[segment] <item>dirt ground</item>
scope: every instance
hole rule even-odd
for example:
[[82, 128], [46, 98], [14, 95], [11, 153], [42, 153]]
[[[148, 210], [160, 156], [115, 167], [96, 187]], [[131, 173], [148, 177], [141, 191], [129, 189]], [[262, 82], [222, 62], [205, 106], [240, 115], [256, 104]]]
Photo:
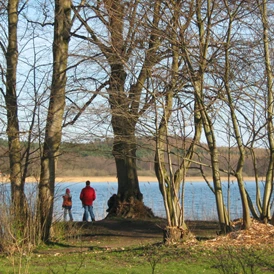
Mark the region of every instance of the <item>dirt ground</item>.
[[[111, 218], [93, 222], [66, 222], [66, 244], [63, 250], [58, 248], [58, 252], [73, 252], [93, 250], [100, 250], [123, 249], [129, 247], [151, 244], [158, 244], [163, 243], [164, 235], [164, 229], [166, 226], [166, 220], [159, 218], [137, 219], [131, 219]], [[189, 241], [189, 244], [201, 243], [205, 246], [211, 247], [226, 246], [230, 245], [239, 246], [248, 245], [246, 246], [274, 245], [274, 226], [269, 224], [264, 224], [257, 221], [253, 220], [250, 228], [246, 230], [241, 230], [241, 221], [239, 220], [234, 223], [234, 227], [232, 232], [225, 235], [218, 236], [219, 226], [218, 222], [208, 221], [186, 221], [187, 225], [192, 236]]]
[[99, 221], [92, 223], [83, 223], [83, 230], [87, 232], [85, 235], [82, 235], [82, 240], [85, 241], [86, 240], [91, 242], [94, 246], [98, 246], [108, 248], [119, 248], [137, 245], [161, 242], [163, 239], [163, 230], [166, 224], [166, 221], [162, 219], [148, 219], [144, 220], [132, 219], [120, 219], [112, 218]]
[[[101, 250], [124, 249], [128, 247], [132, 247], [151, 244], [159, 244], [163, 243], [164, 235], [164, 229], [166, 226], [166, 220], [161, 218], [135, 219], [110, 218], [94, 222], [67, 222], [65, 227], [66, 233], [65, 240], [59, 241], [58, 239], [54, 240], [55, 244], [60, 245], [55, 251], [60, 253], [67, 252], [74, 252], [94, 250]], [[195, 236], [199, 240], [213, 239], [217, 235], [218, 227], [218, 222], [196, 221], [188, 221], [187, 224], [189, 229]], [[54, 250], [52, 249], [47, 251], [45, 250], [39, 252], [54, 252]]]

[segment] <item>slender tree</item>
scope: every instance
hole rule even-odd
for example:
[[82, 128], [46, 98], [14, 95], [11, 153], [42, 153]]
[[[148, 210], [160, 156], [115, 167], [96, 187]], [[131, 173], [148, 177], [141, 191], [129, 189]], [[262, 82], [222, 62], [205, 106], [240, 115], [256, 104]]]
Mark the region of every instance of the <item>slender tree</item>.
[[208, 50], [211, 40], [212, 22], [216, 4], [214, 1], [208, 0], [204, 2], [200, 0], [196, 0], [196, 23], [198, 31], [198, 44], [199, 46], [197, 50], [198, 54], [196, 59], [200, 62], [196, 64], [195, 60], [191, 55], [189, 50], [184, 46], [184, 54], [188, 68], [191, 82], [194, 91], [195, 101], [197, 105], [197, 110], [199, 111], [209, 151], [211, 162], [212, 175], [217, 209], [221, 232], [225, 233], [230, 230], [229, 219], [224, 203], [221, 178], [220, 173], [218, 148], [212, 118], [210, 110], [213, 103], [212, 100], [206, 101], [205, 90], [205, 77], [208, 66], [208, 61], [213, 59], [208, 57]]
[[39, 186], [40, 220], [42, 240], [46, 242], [50, 239], [50, 229], [52, 221], [54, 199], [55, 181], [56, 167], [62, 135], [62, 128], [63, 116], [65, 105], [66, 74], [68, 58], [68, 49], [70, 37], [71, 21], [71, 0], [55, 0], [55, 7], [54, 35], [52, 51], [53, 49], [53, 68], [52, 81], [46, 126], [43, 153], [41, 160], [41, 172]]
[[[171, 58], [171, 69], [166, 71], [167, 75], [163, 80], [164, 100], [160, 101], [161, 97], [156, 95], [156, 107], [155, 111], [156, 131], [155, 172], [159, 183], [160, 190], [162, 194], [167, 215], [166, 241], [172, 242], [177, 241], [184, 237], [187, 233], [187, 227], [184, 220], [183, 208], [184, 206], [183, 192], [185, 178], [197, 145], [199, 143], [202, 131], [202, 126], [199, 112], [194, 110], [194, 121], [194, 138], [184, 136], [185, 130], [181, 129], [183, 138], [185, 143], [183, 147], [178, 147], [179, 152], [175, 158], [171, 152], [175, 150], [175, 144], [171, 141], [177, 134], [169, 131], [173, 116], [177, 116], [181, 112], [185, 111], [182, 103], [184, 100], [184, 84], [187, 84], [179, 76], [183, 67], [180, 67], [183, 59], [181, 55], [180, 44], [178, 37], [178, 33], [185, 36], [185, 31], [190, 24], [193, 14], [193, 1], [190, 3], [187, 11], [183, 12], [182, 3], [177, 1], [169, 1], [168, 5], [170, 10], [170, 37], [168, 33], [165, 38], [169, 40], [170, 44]], [[180, 25], [180, 19], [185, 15], [185, 25]], [[186, 152], [181, 156], [181, 148]], [[179, 99], [178, 105], [173, 103]], [[179, 145], [182, 142], [178, 141]]]
[[228, 26], [227, 35], [224, 52], [225, 56], [225, 61], [224, 84], [227, 97], [228, 105], [230, 112], [233, 131], [238, 146], [239, 154], [239, 158], [235, 174], [238, 182], [239, 191], [241, 196], [243, 215], [243, 228], [248, 229], [251, 224], [250, 212], [248, 202], [247, 194], [245, 190], [243, 174], [243, 168], [245, 161], [245, 155], [246, 153], [239, 127], [237, 118], [236, 113], [234, 101], [231, 93], [230, 80], [231, 75], [230, 57], [231, 39], [233, 26], [233, 22], [238, 12], [240, 5], [235, 8], [231, 10], [227, 1], [224, 1], [227, 10], [228, 16]]
[[11, 190], [12, 200], [14, 207], [14, 212], [19, 216], [23, 214], [26, 208], [25, 206], [24, 185], [24, 180], [21, 180], [22, 173], [21, 156], [20, 134], [19, 130], [18, 111], [17, 92], [16, 88], [17, 84], [17, 76], [18, 54], [17, 36], [18, 26], [18, 10], [19, 0], [10, 0], [8, 3], [8, 45], [6, 53], [7, 70], [6, 75], [6, 92], [5, 96], [7, 113], [7, 132], [9, 147], [10, 171]]
[[259, 8], [262, 25], [263, 33], [262, 31], [263, 36], [264, 56], [264, 62], [266, 78], [267, 84], [266, 83], [267, 95], [266, 94], [267, 101], [266, 112], [267, 120], [266, 124], [267, 128], [267, 132], [269, 148], [269, 159], [264, 190], [264, 195], [263, 199], [262, 208], [261, 219], [267, 222], [271, 219], [270, 210], [271, 196], [273, 192], [273, 183], [274, 161], [274, 136], [273, 115], [274, 111], [273, 100], [274, 100], [273, 93], [273, 69], [271, 63], [269, 40], [270, 40], [269, 33], [268, 5], [267, 0], [258, 1], [257, 2]]

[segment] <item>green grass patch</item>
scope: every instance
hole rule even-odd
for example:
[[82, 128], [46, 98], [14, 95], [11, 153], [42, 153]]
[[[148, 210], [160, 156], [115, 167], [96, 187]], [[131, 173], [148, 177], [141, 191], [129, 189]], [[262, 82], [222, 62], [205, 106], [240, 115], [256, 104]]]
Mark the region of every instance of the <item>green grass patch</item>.
[[273, 273], [274, 269], [273, 261], [274, 257], [272, 248], [251, 250], [252, 249], [225, 248], [214, 250], [205, 249], [201, 246], [190, 247], [155, 245], [150, 245], [113, 250], [96, 249], [88, 251], [81, 251], [68, 252], [54, 248], [42, 249], [37, 253], [8, 256], [0, 256], [1, 274], [10, 273], [96, 273], [100, 274], [109, 273], [134, 274], [155, 273], [167, 274], [172, 273], [191, 273], [195, 274], [202, 273]]

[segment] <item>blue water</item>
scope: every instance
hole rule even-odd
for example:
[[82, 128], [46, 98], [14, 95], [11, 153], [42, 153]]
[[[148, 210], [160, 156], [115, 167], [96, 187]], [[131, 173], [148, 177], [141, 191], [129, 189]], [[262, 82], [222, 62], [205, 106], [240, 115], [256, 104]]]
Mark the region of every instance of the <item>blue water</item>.
[[[192, 220], [218, 220], [216, 207], [215, 197], [205, 182], [186, 182], [185, 187], [184, 213], [185, 219]], [[85, 186], [85, 182], [77, 183], [67, 183], [63, 182], [56, 185], [56, 191], [54, 207], [54, 220], [62, 220], [63, 216], [62, 203], [62, 196], [65, 192], [66, 187], [70, 189], [73, 203], [72, 210], [74, 220], [78, 221], [82, 220], [83, 210], [79, 197], [81, 190]], [[145, 205], [152, 209], [155, 215], [161, 217], [165, 218], [166, 216], [163, 199], [157, 182], [140, 182], [140, 188], [144, 198]], [[96, 190], [97, 198], [94, 202], [94, 212], [97, 220], [105, 218], [107, 214], [107, 202], [110, 197], [117, 192], [118, 184], [116, 183], [109, 183], [95, 182], [90, 184]], [[230, 213], [231, 219], [242, 218], [242, 213], [240, 196], [237, 184], [232, 182], [230, 185]], [[26, 186], [28, 190], [28, 199], [30, 203], [36, 199], [36, 189], [37, 185], [28, 183]], [[253, 201], [255, 201], [255, 182], [247, 181], [246, 184], [246, 188]], [[223, 194], [225, 203], [227, 207], [227, 183], [223, 182]], [[0, 185], [1, 188], [8, 188], [7, 184], [3, 185]], [[263, 185], [261, 185], [261, 194], [263, 194]], [[0, 193], [4, 193], [2, 189]], [[10, 195], [5, 195], [6, 197]]]
[[[185, 219], [192, 220], [218, 220], [215, 199], [214, 195], [205, 182], [187, 182], [185, 185], [185, 190], [184, 213]], [[84, 183], [62, 183], [57, 185], [55, 209], [56, 218], [62, 218], [62, 209], [61, 211], [62, 196], [65, 192], [65, 188], [70, 188], [73, 199], [73, 208], [72, 208], [74, 220], [79, 221], [81, 220], [83, 212], [81, 201], [78, 199], [82, 188], [85, 186]], [[143, 194], [145, 205], [152, 209], [155, 215], [161, 217], [166, 217], [163, 199], [157, 182], [140, 182], [140, 189]], [[92, 183], [92, 187], [96, 190], [97, 198], [94, 202], [94, 211], [97, 220], [105, 218], [107, 214], [107, 202], [111, 195], [117, 193], [118, 183], [103, 183]], [[230, 213], [231, 219], [242, 218], [241, 202], [238, 187], [236, 183], [230, 183]], [[246, 182], [246, 187], [253, 201], [255, 201], [255, 182]], [[227, 206], [227, 183], [223, 183], [224, 200]], [[263, 189], [263, 185], [261, 185], [261, 194]]]

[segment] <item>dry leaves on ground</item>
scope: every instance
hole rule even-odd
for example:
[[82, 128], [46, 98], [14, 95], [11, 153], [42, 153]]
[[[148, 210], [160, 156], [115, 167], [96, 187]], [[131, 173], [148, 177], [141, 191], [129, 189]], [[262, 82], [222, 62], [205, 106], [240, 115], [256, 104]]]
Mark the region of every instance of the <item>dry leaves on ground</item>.
[[273, 225], [261, 223], [255, 220], [253, 220], [250, 228], [245, 230], [241, 230], [241, 221], [235, 222], [234, 227], [235, 230], [230, 233], [226, 235], [222, 235], [218, 236], [214, 239], [205, 241], [204, 244], [209, 247], [233, 246], [258, 246], [256, 247], [267, 245], [274, 245], [274, 227]]

